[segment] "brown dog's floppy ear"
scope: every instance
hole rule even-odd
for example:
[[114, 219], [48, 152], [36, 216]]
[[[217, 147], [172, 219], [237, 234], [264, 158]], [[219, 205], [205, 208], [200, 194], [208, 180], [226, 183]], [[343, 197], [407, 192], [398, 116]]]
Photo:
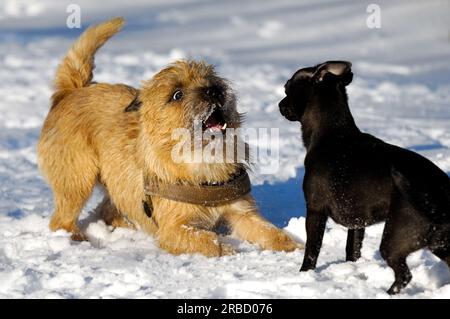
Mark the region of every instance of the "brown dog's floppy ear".
[[142, 104], [142, 103], [139, 98], [139, 93], [130, 104], [125, 108], [124, 112], [131, 112], [138, 111], [140, 108]]
[[345, 61], [328, 61], [319, 65], [316, 70], [312, 77], [316, 83], [319, 83], [329, 79], [331, 79], [342, 82], [345, 86], [352, 82], [353, 74], [351, 70], [352, 63]]

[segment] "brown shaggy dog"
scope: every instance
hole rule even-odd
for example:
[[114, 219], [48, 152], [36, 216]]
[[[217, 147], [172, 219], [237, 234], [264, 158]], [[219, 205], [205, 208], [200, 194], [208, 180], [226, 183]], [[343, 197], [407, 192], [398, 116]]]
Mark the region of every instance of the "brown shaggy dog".
[[[46, 177], [54, 193], [55, 211], [50, 223], [50, 230], [63, 229], [72, 233], [75, 240], [85, 239], [77, 225], [78, 216], [96, 184], [102, 184], [105, 189], [105, 197], [96, 209], [109, 225], [125, 227], [135, 227], [155, 236], [159, 241], [161, 247], [174, 254], [189, 253], [200, 253], [206, 256], [219, 256], [233, 253], [232, 247], [219, 242], [217, 234], [212, 232], [218, 224], [225, 222], [237, 237], [259, 245], [264, 249], [291, 251], [299, 246], [280, 230], [261, 217], [250, 194], [241, 197], [233, 202], [214, 207], [209, 207], [170, 200], [156, 196], [152, 196], [153, 214], [151, 218], [144, 212], [144, 178], [158, 178], [161, 182], [196, 184], [228, 181], [243, 165], [232, 163], [175, 163], [170, 154], [176, 142], [171, 138], [174, 127], [193, 128], [194, 121], [201, 120], [209, 129], [223, 121], [230, 127], [239, 127], [240, 119], [235, 107], [235, 98], [226, 81], [217, 76], [213, 67], [202, 62], [178, 61], [159, 72], [139, 90], [122, 84], [92, 83], [95, 52], [125, 24], [123, 18], [116, 18], [99, 25], [89, 28], [72, 47], [57, 71], [52, 106], [43, 127], [38, 147], [39, 166]], [[217, 103], [211, 103], [211, 94], [220, 101], [222, 118], [210, 120], [211, 114]]]

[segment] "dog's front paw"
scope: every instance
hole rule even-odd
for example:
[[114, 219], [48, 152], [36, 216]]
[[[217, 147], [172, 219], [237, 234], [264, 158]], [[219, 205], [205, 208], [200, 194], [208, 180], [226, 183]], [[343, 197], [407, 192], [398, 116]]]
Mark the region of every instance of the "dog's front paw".
[[78, 232], [73, 232], [71, 236], [71, 240], [80, 242], [84, 241], [88, 241], [88, 240], [87, 236], [80, 231], [76, 231]]
[[304, 248], [303, 244], [297, 243], [286, 234], [282, 231], [278, 229], [276, 229], [276, 230], [271, 237], [271, 240], [265, 245], [264, 245], [263, 249], [265, 249], [277, 251], [281, 251], [290, 252], [295, 250], [296, 249], [302, 249]]

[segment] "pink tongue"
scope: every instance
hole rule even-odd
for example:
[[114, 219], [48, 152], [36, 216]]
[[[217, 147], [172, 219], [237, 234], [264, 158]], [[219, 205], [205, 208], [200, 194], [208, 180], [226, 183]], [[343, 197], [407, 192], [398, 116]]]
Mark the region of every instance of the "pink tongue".
[[205, 125], [207, 128], [211, 128], [220, 129], [222, 128], [222, 125], [218, 122], [214, 116], [210, 116], [206, 122]]

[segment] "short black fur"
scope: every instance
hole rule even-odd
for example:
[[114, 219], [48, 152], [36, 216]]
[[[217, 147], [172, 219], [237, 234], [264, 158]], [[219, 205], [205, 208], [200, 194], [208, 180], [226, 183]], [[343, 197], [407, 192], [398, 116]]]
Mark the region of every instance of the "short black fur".
[[316, 66], [302, 69], [296, 72], [285, 85], [286, 96], [279, 104], [281, 114], [291, 121], [300, 121], [302, 128], [303, 141], [307, 151], [305, 162], [305, 174], [303, 186], [307, 208], [306, 230], [307, 234], [306, 249], [301, 271], [306, 271], [315, 268], [322, 242], [326, 222], [329, 216], [336, 222], [348, 228], [346, 259], [355, 262], [360, 256], [365, 227], [386, 220], [386, 223], [380, 248], [381, 255], [395, 272], [395, 282], [389, 290], [390, 294], [397, 293], [408, 284], [412, 277], [406, 262], [407, 255], [419, 249], [427, 247], [450, 266], [450, 180], [447, 175], [429, 160], [411, 151], [386, 143], [371, 135], [361, 132], [356, 125], [348, 106], [346, 87], [352, 80], [351, 63], [343, 61], [329, 61]]

